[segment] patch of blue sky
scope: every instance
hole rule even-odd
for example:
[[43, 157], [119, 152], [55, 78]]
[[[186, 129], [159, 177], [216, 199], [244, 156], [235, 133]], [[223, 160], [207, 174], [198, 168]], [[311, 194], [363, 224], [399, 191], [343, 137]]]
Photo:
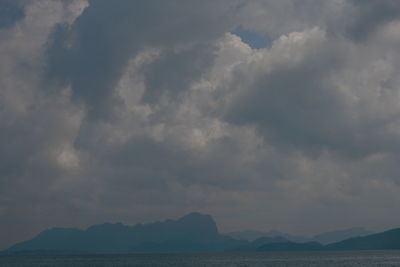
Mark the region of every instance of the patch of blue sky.
[[236, 27], [234, 31], [232, 31], [232, 34], [239, 36], [244, 43], [248, 44], [251, 48], [256, 49], [260, 49], [268, 47], [271, 44], [272, 40], [267, 36], [251, 30], [246, 29], [242, 26], [241, 25], [237, 27]]

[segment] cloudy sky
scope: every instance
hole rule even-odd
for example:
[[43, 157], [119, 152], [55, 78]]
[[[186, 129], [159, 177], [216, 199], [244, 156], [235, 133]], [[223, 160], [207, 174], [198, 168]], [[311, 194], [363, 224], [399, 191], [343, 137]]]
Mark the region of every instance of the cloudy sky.
[[116, 0], [0, 0], [0, 246], [4, 247], [28, 238], [49, 227], [82, 227], [107, 221], [131, 224], [178, 217], [194, 210], [213, 215], [222, 231], [248, 229], [269, 230], [274, 229], [304, 235], [355, 226], [363, 226], [375, 231], [400, 226], [400, 81], [400, 0]]

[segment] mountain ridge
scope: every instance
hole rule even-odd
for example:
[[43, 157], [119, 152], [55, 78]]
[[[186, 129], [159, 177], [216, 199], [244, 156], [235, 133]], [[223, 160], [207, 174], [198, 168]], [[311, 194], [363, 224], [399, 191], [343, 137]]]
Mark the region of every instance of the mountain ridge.
[[90, 226], [85, 230], [74, 228], [54, 228], [45, 230], [41, 232], [33, 239], [15, 244], [5, 251], [7, 252], [30, 251], [36, 250], [45, 251], [80, 251], [94, 253], [151, 253], [198, 252], [221, 251], [230, 249], [242, 242], [219, 234], [217, 226], [215, 222], [211, 216], [198, 213], [190, 213], [176, 220], [168, 220], [146, 224], [139, 224], [132, 226], [128, 226], [121, 223], [107, 223]]
[[342, 229], [333, 231], [323, 232], [310, 237], [290, 234], [282, 232], [275, 230], [267, 231], [246, 230], [242, 231], [230, 232], [224, 234], [233, 238], [241, 240], [246, 240], [251, 242], [259, 238], [264, 237], [283, 237], [289, 241], [297, 243], [314, 242], [318, 242], [324, 245], [341, 241], [353, 237], [364, 236], [375, 233], [365, 229], [361, 227], [351, 227], [353, 228]]
[[335, 243], [324, 246], [329, 250], [385, 250], [385, 249], [389, 250], [396, 249], [394, 250], [400, 249], [400, 228], [395, 228], [382, 232], [361, 237], [356, 237], [348, 239]]
[[[276, 236], [262, 237], [252, 241], [238, 240], [220, 233], [217, 225], [212, 216], [195, 212], [181, 217], [175, 220], [170, 219], [146, 224], [138, 224], [131, 226], [120, 223], [107, 223], [92, 225], [85, 229], [73, 228], [62, 228], [58, 227], [44, 230], [30, 240], [18, 243], [5, 250], [1, 251], [0, 254], [8, 253], [17, 254], [64, 254], [73, 252], [74, 254], [89, 253], [111, 254], [132, 253], [181, 253], [224, 252], [229, 251], [233, 252], [268, 251], [308, 251], [322, 250], [326, 251], [339, 250], [363, 250], [400, 249], [400, 228], [392, 229], [384, 232], [362, 236], [348, 238], [342, 241], [325, 244], [313, 241], [299, 242], [294, 242], [283, 236]], [[366, 233], [360, 228], [353, 228], [353, 230], [344, 230], [324, 233], [329, 237], [336, 237], [335, 233], [347, 234], [352, 233]]]
[[325, 245], [342, 241], [351, 238], [364, 236], [374, 234], [374, 232], [369, 231], [361, 227], [353, 227], [353, 228], [324, 232], [313, 236], [311, 239]]

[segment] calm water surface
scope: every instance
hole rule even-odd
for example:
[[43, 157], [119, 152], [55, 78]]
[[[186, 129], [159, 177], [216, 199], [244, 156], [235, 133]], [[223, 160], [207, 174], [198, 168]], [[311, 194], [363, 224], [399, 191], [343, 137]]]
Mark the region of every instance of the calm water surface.
[[180, 254], [160, 255], [156, 254], [140, 255], [64, 255], [60, 256], [54, 255], [48, 255], [44, 256], [34, 255], [0, 256], [0, 267], [38, 267], [63, 266], [81, 267], [102, 266], [106, 267], [110, 266], [114, 267], [133, 266], [163, 266], [167, 267], [178, 266], [186, 266], [201, 267], [205, 266], [218, 267], [268, 267], [272, 266], [277, 267], [308, 266], [347, 266], [351, 267], [400, 266], [400, 251], [367, 251], [353, 252], [316, 252], [262, 253], [238, 253], [232, 254], [228, 253], [214, 254]]

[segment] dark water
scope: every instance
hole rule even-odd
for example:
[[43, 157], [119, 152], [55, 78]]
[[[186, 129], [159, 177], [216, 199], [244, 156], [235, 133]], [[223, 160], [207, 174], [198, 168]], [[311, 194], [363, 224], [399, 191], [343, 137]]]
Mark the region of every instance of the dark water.
[[267, 267], [318, 266], [328, 267], [333, 266], [365, 267], [380, 266], [400, 266], [400, 251], [367, 251], [353, 252], [296, 252], [284, 253], [239, 253], [231, 254], [227, 253], [215, 254], [182, 254], [160, 255], [156, 254], [140, 255], [64, 255], [60, 256], [52, 255], [43, 256], [35, 255], [0, 256], [0, 267], [23, 267], [27, 266], [31, 267], [70, 266], [74, 267], [109, 266], [113, 267], [132, 266], [163, 266], [167, 267], [178, 266], [186, 266], [201, 267], [205, 266], [218, 267]]

